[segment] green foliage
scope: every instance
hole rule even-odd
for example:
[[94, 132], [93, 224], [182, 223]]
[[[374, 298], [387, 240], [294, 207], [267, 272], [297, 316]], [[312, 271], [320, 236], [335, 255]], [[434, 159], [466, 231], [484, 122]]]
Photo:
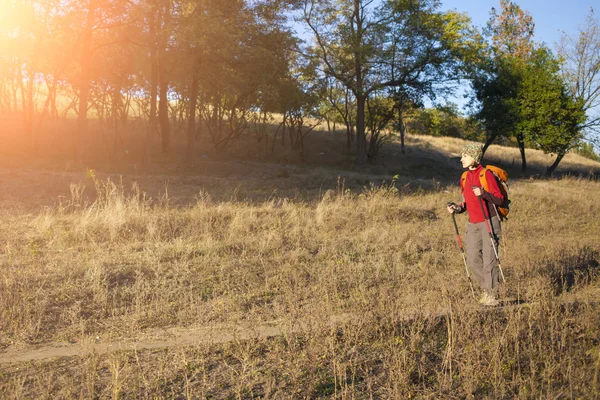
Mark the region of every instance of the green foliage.
[[433, 136], [444, 136], [459, 137], [460, 134], [455, 123], [456, 119], [456, 116], [443, 110], [437, 109], [424, 109], [419, 115], [418, 120], [423, 125], [425, 132]]
[[518, 124], [518, 128], [526, 133], [528, 141], [535, 147], [545, 152], [564, 156], [572, 148], [577, 146], [582, 136], [581, 127], [585, 120], [585, 113], [582, 107], [583, 103], [571, 97], [559, 74], [559, 66], [557, 61], [548, 50], [543, 48], [536, 51], [531, 63], [524, 69], [523, 77], [519, 86], [518, 104], [520, 108], [521, 117]]
[[368, 152], [370, 158], [376, 158], [379, 148], [389, 139], [389, 135], [387, 133], [392, 128], [392, 124], [395, 114], [395, 104], [393, 98], [379, 95], [381, 96], [374, 96], [367, 101], [366, 124], [369, 135], [369, 147]]
[[[385, 91], [398, 103], [420, 103], [425, 96], [432, 98], [449, 93], [453, 88], [448, 82], [464, 74], [464, 60], [478, 53], [472, 49], [481, 43], [470, 27], [470, 21], [464, 14], [439, 11], [440, 3], [430, 0], [416, 1], [383, 1], [379, 7], [368, 1], [307, 1], [304, 14], [304, 20], [312, 32], [314, 40], [306, 50], [307, 56], [314, 64], [320, 78], [328, 77], [336, 80], [352, 93], [356, 112], [357, 154], [358, 160], [366, 154], [374, 156], [371, 151], [373, 144], [369, 142], [369, 150], [366, 149], [365, 126], [369, 124], [365, 117], [365, 107], [368, 99]], [[403, 113], [403, 107], [396, 105], [396, 112]]]
[[444, 136], [460, 138], [476, 141], [480, 141], [484, 139], [484, 133], [480, 125], [477, 120], [471, 117], [464, 117], [460, 115], [455, 105], [451, 105], [442, 107], [417, 110], [413, 113], [410, 124], [410, 129], [412, 132], [434, 136]]
[[483, 122], [488, 136], [495, 137], [502, 136], [509, 137], [513, 135], [518, 117], [518, 109], [515, 99], [517, 91], [519, 72], [514, 62], [510, 60], [498, 59], [496, 62], [490, 61], [485, 70], [480, 71], [472, 83], [476, 99], [479, 104], [479, 108], [475, 115], [477, 119]]
[[480, 57], [480, 62], [472, 84], [475, 94], [475, 99], [479, 106], [476, 116], [479, 120], [483, 121], [488, 137], [492, 140], [497, 137], [504, 137], [508, 138], [517, 134], [517, 125], [520, 117], [517, 97], [523, 68], [527, 64], [534, 46], [532, 40], [534, 24], [528, 13], [512, 2], [501, 0], [501, 8], [499, 12], [493, 9], [485, 31], [487, 37], [491, 43], [489, 48], [484, 48]]
[[572, 147], [576, 146], [581, 138], [585, 114], [583, 102], [574, 98], [569, 92], [559, 72], [559, 63], [549, 49], [532, 41], [534, 24], [529, 14], [510, 1], [502, 0], [500, 13], [493, 11], [487, 27], [487, 33], [491, 41], [491, 47], [486, 57], [482, 56], [482, 62], [472, 83], [479, 106], [475, 117], [484, 122], [488, 137], [488, 144], [498, 137], [514, 138], [520, 147], [524, 172], [526, 168], [525, 152], [525, 144], [558, 156], [553, 165], [548, 170], [548, 174], [554, 170], [562, 158]]

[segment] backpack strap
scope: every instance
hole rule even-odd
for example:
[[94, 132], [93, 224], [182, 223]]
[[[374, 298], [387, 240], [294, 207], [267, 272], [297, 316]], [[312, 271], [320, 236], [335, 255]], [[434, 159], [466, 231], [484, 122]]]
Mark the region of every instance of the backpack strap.
[[482, 167], [482, 169], [480, 173], [480, 181], [482, 185], [483, 189], [483, 190], [488, 191], [488, 184], [487, 180], [486, 173], [488, 170], [486, 167]]
[[464, 171], [461, 177], [460, 182], [460, 186], [462, 191], [464, 191], [464, 187], [466, 180], [468, 172], [469, 171]]
[[[479, 176], [481, 185], [485, 191], [488, 191], [488, 184], [486, 176], [486, 172], [489, 170], [485, 167], [482, 167], [482, 169]], [[466, 180], [468, 172], [469, 171], [464, 171], [461, 177], [460, 184], [462, 190], [464, 191], [464, 187]]]

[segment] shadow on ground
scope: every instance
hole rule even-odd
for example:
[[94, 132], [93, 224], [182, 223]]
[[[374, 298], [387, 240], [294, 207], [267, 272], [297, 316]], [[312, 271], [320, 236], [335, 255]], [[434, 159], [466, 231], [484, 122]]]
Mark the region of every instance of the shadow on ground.
[[547, 264], [544, 269], [550, 277], [554, 290], [554, 294], [557, 296], [572, 289], [577, 286], [585, 286], [591, 284], [600, 274], [600, 254], [595, 250], [588, 247], [584, 247], [574, 254], [568, 254], [554, 261]]
[[[179, 206], [194, 204], [199, 196], [209, 196], [214, 201], [260, 202], [285, 198], [301, 201], [318, 201], [327, 190], [348, 190], [357, 193], [369, 188], [393, 185], [403, 193], [436, 191], [448, 187], [457, 187], [461, 171], [460, 156], [436, 147], [426, 137], [411, 135], [406, 138], [406, 146], [404, 152], [397, 138], [392, 138], [381, 150], [378, 158], [365, 165], [355, 165], [355, 150], [346, 148], [344, 132], [313, 131], [307, 138], [303, 152], [279, 142], [272, 146], [252, 138], [243, 138], [224, 151], [216, 151], [207, 137], [200, 140], [191, 159], [187, 159], [184, 136], [174, 136], [170, 152], [162, 153], [157, 140], [152, 146], [152, 163], [146, 167], [141, 166], [143, 136], [133, 126], [116, 146], [97, 128], [91, 128], [85, 159], [85, 167], [75, 168], [72, 161], [73, 138], [66, 134], [72, 121], [63, 121], [47, 127], [48, 131], [40, 140], [41, 153], [32, 156], [24, 142], [14, 143], [4, 142], [4, 147], [0, 147], [0, 186], [2, 190], [0, 205], [6, 208], [36, 209], [68, 202], [72, 196], [72, 185], [78, 186], [84, 201], [93, 202], [96, 197], [94, 183], [90, 176], [92, 169], [98, 181], [109, 179], [122, 185], [125, 191], [129, 191], [134, 183], [154, 201], [168, 201], [170, 205]], [[519, 165], [508, 164], [492, 158], [490, 162], [507, 170], [512, 180], [542, 176], [545, 166], [530, 164], [528, 175], [521, 174]], [[564, 174], [586, 174], [584, 170], [560, 172]], [[8, 137], [5, 129], [0, 134], [4, 140]]]

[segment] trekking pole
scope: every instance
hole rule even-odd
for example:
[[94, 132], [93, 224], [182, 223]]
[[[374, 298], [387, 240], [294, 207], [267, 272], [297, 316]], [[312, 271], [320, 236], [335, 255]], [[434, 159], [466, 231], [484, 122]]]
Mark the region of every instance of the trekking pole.
[[[491, 228], [491, 223], [486, 216], [484, 207], [483, 202], [481, 196], [477, 196], [479, 201], [486, 225], [494, 252], [497, 261], [500, 274], [502, 278], [503, 283], [506, 284], [506, 282], [501, 265], [496, 245], [493, 234]], [[472, 186], [473, 189], [478, 186]]]
[[[461, 252], [462, 257], [465, 267], [466, 274], [468, 279], [468, 281], [473, 298], [476, 298], [475, 294], [467, 263], [464, 250], [463, 247], [462, 241], [459, 232], [458, 227], [456, 221], [455, 214], [453, 211], [452, 216], [452, 217], [458, 242]], [[454, 204], [448, 203], [449, 206]]]

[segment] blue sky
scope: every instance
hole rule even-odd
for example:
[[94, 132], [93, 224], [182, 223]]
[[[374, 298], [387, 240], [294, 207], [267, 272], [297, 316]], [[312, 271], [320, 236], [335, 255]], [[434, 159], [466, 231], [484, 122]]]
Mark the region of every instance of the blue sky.
[[[559, 41], [562, 30], [569, 35], [577, 35], [578, 25], [583, 24], [591, 8], [597, 3], [595, 8], [596, 16], [600, 13], [600, 3], [596, 0], [512, 0], [531, 15], [535, 23], [535, 41], [542, 42], [555, 51], [555, 43]], [[441, 0], [441, 10], [447, 10], [454, 9], [469, 15], [473, 24], [479, 27], [484, 27], [488, 21], [492, 7], [499, 9], [501, 0]], [[306, 35], [308, 30], [300, 24], [294, 23], [294, 27], [301, 36]]]
[[[517, 0], [513, 2], [518, 4], [522, 9], [528, 11], [535, 23], [535, 41], [544, 42], [549, 47], [555, 50], [555, 43], [559, 41], [562, 30], [570, 36], [576, 34], [578, 26], [584, 22], [591, 8], [595, 6], [596, 16], [600, 8], [598, 1], [582, 0]], [[492, 6], [499, 10], [500, 0], [442, 0], [442, 9], [446, 10], [451, 9], [466, 13], [471, 17], [473, 24], [482, 27], [487, 23]]]

